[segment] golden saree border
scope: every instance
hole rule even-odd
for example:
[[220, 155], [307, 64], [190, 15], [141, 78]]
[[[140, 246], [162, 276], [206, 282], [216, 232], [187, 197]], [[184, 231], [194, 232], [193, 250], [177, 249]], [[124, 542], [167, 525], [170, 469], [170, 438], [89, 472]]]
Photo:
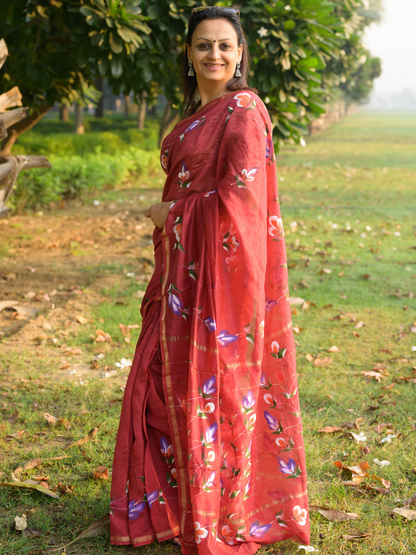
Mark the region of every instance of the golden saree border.
[[[162, 302], [161, 325], [161, 344], [163, 352], [163, 366], [168, 396], [166, 407], [171, 419], [173, 425], [171, 431], [176, 450], [175, 456], [177, 459], [179, 468], [184, 468], [184, 463], [180, 440], [178, 423], [176, 413], [173, 395], [173, 391], [166, 330], [167, 297], [166, 290], [170, 267], [169, 234], [163, 235], [164, 257], [164, 273], [162, 285]], [[177, 475], [178, 491], [178, 500], [180, 508], [182, 512], [181, 524], [180, 526], [183, 534], [185, 521], [187, 505], [186, 484], [184, 473], [178, 471]]]

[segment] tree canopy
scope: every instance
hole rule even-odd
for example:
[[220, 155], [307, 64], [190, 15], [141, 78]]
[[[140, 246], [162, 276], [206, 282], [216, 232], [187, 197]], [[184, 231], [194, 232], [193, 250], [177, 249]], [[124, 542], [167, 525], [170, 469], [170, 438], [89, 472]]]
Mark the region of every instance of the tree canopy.
[[[67, 103], [82, 99], [100, 76], [107, 78], [114, 92], [133, 93], [139, 101], [145, 92], [150, 101], [162, 92], [173, 106], [178, 109], [182, 101], [179, 75], [188, 19], [196, 0], [13, 0], [0, 0], [0, 32], [9, 46], [10, 62], [4, 75], [8, 87], [18, 85], [23, 95], [23, 103], [32, 109], [32, 122], [56, 102]], [[373, 80], [380, 72], [380, 64], [363, 46], [363, 30], [379, 13], [379, 2], [366, 0], [279, 0], [268, 3], [263, 0], [241, 0], [235, 3], [239, 7], [252, 59], [252, 83], [266, 102], [275, 126], [274, 130], [276, 142], [299, 142], [309, 123], [323, 112], [333, 90], [341, 88], [353, 101], [362, 101], [371, 89]], [[234, 5], [232, 1], [226, 0], [215, 4], [226, 6]]]

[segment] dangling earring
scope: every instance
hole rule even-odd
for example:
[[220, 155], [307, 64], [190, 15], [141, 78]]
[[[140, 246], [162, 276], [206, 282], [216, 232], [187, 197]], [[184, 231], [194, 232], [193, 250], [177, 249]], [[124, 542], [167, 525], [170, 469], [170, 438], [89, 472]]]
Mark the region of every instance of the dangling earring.
[[237, 78], [241, 77], [240, 67], [241, 63], [242, 62], [237, 62], [236, 70], [235, 71], [235, 75], [233, 75]]
[[189, 68], [188, 72], [188, 76], [193, 76], [195, 75], [191, 60], [188, 60], [188, 64]]

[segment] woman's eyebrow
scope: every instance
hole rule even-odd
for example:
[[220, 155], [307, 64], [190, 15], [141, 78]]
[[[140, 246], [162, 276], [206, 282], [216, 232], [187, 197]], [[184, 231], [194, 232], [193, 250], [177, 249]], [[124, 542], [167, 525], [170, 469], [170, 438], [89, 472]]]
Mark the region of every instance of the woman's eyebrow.
[[[209, 42], [214, 42], [211, 39], [203, 38], [204, 37], [200, 37], [195, 40], [205, 40]], [[229, 40], [233, 40], [230, 38], [223, 38], [225, 39], [221, 39], [216, 42], [219, 42]]]

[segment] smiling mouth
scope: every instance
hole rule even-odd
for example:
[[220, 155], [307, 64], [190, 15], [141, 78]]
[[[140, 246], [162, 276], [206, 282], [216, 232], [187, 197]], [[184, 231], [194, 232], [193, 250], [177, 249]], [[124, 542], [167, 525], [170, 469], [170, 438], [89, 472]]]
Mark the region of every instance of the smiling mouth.
[[202, 65], [208, 66], [206, 67], [210, 67], [217, 68], [222, 67], [225, 65], [223, 64], [211, 64], [205, 63]]

